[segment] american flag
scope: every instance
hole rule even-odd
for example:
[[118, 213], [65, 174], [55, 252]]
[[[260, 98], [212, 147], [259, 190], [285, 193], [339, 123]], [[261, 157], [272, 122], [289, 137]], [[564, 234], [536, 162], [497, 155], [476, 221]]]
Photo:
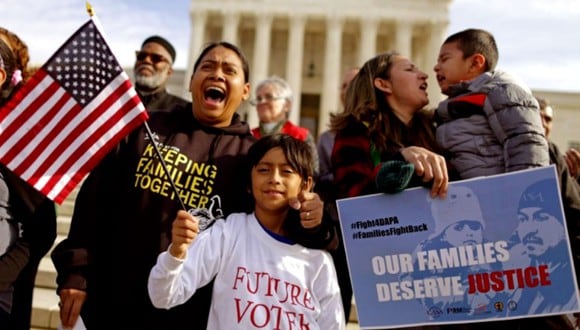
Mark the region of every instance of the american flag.
[[124, 137], [149, 118], [128, 77], [115, 58], [100, 31], [99, 23], [93, 17], [69, 38], [69, 39], [13, 96], [9, 102], [0, 110], [0, 161], [23, 179], [59, 205], [95, 165]]

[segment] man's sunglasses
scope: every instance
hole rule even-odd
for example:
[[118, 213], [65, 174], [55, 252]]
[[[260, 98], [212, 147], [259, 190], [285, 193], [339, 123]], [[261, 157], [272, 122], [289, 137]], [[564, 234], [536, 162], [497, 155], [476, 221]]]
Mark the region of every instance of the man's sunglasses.
[[171, 62], [163, 56], [159, 54], [151, 53], [143, 51], [137, 51], [135, 52], [137, 61], [144, 61], [148, 56], [154, 64], [156, 64], [160, 62], [166, 62], [171, 64]]

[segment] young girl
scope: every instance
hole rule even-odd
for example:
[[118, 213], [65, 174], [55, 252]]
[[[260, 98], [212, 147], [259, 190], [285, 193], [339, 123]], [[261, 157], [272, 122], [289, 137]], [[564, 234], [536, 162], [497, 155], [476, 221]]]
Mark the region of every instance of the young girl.
[[[56, 213], [54, 203], [33, 188], [3, 164], [0, 164], [0, 329], [22, 330], [31, 328], [30, 324], [32, 307], [32, 300], [34, 285], [39, 263], [42, 258], [50, 249], [56, 237]], [[7, 32], [0, 27], [0, 109], [7, 103], [22, 84], [22, 78], [20, 66], [21, 60], [4, 40], [2, 36]], [[27, 49], [24, 44], [13, 45], [14, 49], [19, 49], [18, 54], [22, 56], [27, 55]]]
[[295, 243], [300, 221], [299, 214], [288, 205], [291, 198], [312, 189], [314, 169], [311, 148], [305, 143], [282, 133], [263, 137], [249, 149], [248, 157], [251, 168], [249, 188], [254, 199], [254, 210], [252, 214], [234, 213], [224, 219], [219, 219], [207, 230], [200, 232], [197, 218], [184, 211], [179, 211], [172, 227], [172, 243], [166, 252], [161, 253], [150, 274], [148, 284], [149, 295], [154, 306], [167, 309], [186, 302], [199, 288], [207, 284], [215, 277], [208, 329], [246, 329], [250, 328], [279, 329], [345, 329], [345, 322], [339, 287], [330, 255], [325, 251], [306, 248]]

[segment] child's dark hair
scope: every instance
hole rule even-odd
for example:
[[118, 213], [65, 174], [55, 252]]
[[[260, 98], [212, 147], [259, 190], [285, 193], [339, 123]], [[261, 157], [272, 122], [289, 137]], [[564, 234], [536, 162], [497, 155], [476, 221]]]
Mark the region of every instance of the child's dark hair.
[[277, 134], [267, 135], [261, 138], [251, 146], [248, 152], [248, 160], [250, 168], [252, 168], [256, 166], [267, 152], [273, 148], [280, 147], [284, 154], [290, 167], [300, 175], [302, 179], [306, 180], [309, 176], [314, 177], [314, 165], [312, 151], [308, 144], [302, 141], [296, 139], [286, 134], [276, 133]]
[[219, 46], [223, 47], [232, 51], [235, 52], [240, 59], [242, 63], [242, 67], [244, 74], [246, 84], [250, 80], [249, 69], [249, 62], [243, 51], [237, 46], [231, 43], [224, 41], [218, 41], [216, 42], [211, 42], [207, 44], [203, 49], [198, 57], [195, 62], [193, 70], [193, 74], [197, 70], [204, 56], [208, 53], [213, 49]]
[[484, 56], [486, 60], [486, 72], [495, 70], [497, 64], [499, 59], [499, 54], [497, 45], [494, 36], [488, 31], [481, 29], [466, 29], [450, 36], [443, 42], [446, 44], [456, 42], [458, 43], [458, 47], [463, 53], [463, 59], [478, 53]]
[[[312, 150], [306, 142], [294, 138], [286, 134], [277, 133], [270, 135], [266, 135], [262, 137], [249, 148], [248, 155], [248, 164], [252, 170], [261, 160], [267, 152], [277, 147], [281, 148], [290, 167], [299, 174], [303, 182], [314, 175], [314, 166]], [[304, 234], [305, 230], [300, 223], [300, 218], [299, 211], [292, 208], [290, 208], [286, 219], [283, 225], [286, 232], [285, 236], [294, 242], [301, 244], [311, 244], [315, 242], [306, 242]], [[248, 172], [248, 187], [251, 187], [251, 171]]]

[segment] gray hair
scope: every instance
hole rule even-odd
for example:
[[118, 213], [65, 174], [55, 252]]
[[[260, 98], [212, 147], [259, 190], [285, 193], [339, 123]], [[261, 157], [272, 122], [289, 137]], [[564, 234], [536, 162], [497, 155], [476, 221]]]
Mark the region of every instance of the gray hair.
[[278, 76], [271, 76], [258, 83], [256, 87], [256, 91], [260, 89], [261, 87], [271, 85], [275, 91], [278, 95], [277, 96], [286, 100], [291, 103], [293, 102], [293, 93], [291, 88], [289, 84], [285, 80]]

